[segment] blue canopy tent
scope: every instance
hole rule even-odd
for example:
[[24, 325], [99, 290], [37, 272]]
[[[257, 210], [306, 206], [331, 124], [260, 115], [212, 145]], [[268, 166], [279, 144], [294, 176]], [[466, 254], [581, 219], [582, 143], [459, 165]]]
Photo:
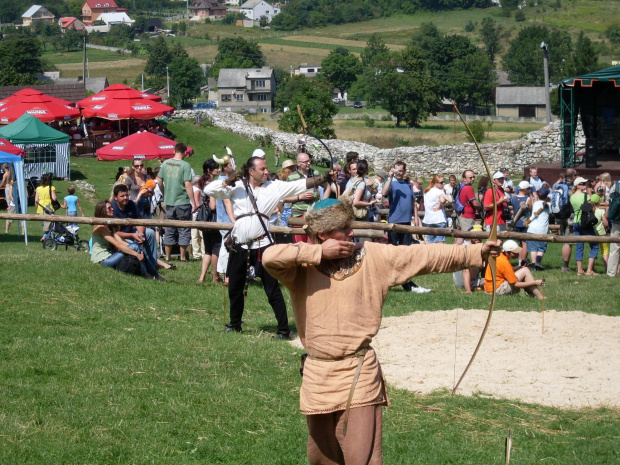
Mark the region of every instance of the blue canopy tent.
[[[16, 201], [16, 211], [27, 215], [28, 201], [27, 191], [26, 189], [24, 171], [24, 163], [22, 157], [4, 152], [0, 151], [0, 164], [5, 163], [13, 164], [13, 178], [17, 181], [13, 188], [13, 196]], [[27, 234], [27, 222], [22, 220], [22, 230], [26, 244], [28, 243]]]

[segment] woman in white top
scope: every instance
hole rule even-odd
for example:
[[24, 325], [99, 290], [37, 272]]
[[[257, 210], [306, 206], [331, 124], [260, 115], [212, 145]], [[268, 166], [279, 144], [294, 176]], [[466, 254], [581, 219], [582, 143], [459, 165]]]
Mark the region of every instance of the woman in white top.
[[[529, 219], [524, 222], [527, 227], [527, 233], [540, 235], [544, 234], [548, 234], [549, 226], [549, 215], [550, 211], [548, 203], [548, 197], [550, 192], [548, 188], [542, 188], [537, 192], [538, 200], [533, 203], [532, 209], [532, 213]], [[531, 256], [531, 263], [530, 267], [534, 270], [539, 271], [545, 271], [541, 263], [544, 254], [547, 248], [547, 242], [537, 241], [533, 241], [527, 240], [527, 250]]]
[[[377, 201], [368, 188], [365, 177], [368, 173], [368, 164], [366, 160], [359, 160], [357, 164], [357, 175], [353, 181], [352, 186], [355, 189], [353, 201], [353, 206], [359, 208], [366, 208], [367, 212], [369, 212], [371, 206], [375, 204]], [[360, 221], [368, 221], [368, 213], [367, 213], [366, 218]]]
[[[203, 240], [202, 231], [196, 228], [191, 228], [191, 235], [192, 255], [195, 260], [201, 260], [204, 254]], [[200, 188], [201, 177], [196, 175], [192, 177], [191, 184], [192, 182], [192, 189], [194, 196], [195, 205], [199, 208], [203, 203], [203, 193], [201, 187]], [[198, 210], [192, 214], [192, 220], [196, 221]]]
[[[443, 189], [444, 185], [444, 178], [438, 175], [435, 175], [424, 192], [424, 198], [425, 212], [423, 222], [426, 227], [437, 228], [445, 228], [447, 225], [446, 214], [445, 216], [444, 205], [449, 202]], [[435, 243], [440, 242], [445, 243], [445, 236], [431, 235], [427, 235], [427, 243]]]

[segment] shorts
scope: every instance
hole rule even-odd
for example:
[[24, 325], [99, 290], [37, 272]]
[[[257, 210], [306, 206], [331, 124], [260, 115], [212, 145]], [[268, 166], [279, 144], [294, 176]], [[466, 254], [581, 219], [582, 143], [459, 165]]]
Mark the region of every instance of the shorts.
[[545, 253], [547, 249], [547, 242], [539, 241], [532, 241], [528, 240], [527, 243], [527, 252], [532, 253], [532, 252], [541, 253]]
[[[560, 230], [559, 235], [562, 236], [569, 236], [574, 235], [573, 225], [569, 218], [565, 219], [557, 219], [556, 217], [556, 223], [560, 226]], [[576, 243], [569, 243], [569, 245], [573, 245]]]
[[[176, 228], [166, 227], [163, 239], [163, 244], [166, 246], [177, 245], [186, 247], [191, 244], [191, 233], [190, 228]], [[191, 205], [187, 204], [188, 205], [170, 206], [166, 206], [166, 219], [171, 220], [191, 221], [192, 217], [192, 210]]]
[[203, 233], [203, 237], [204, 251], [205, 255], [219, 255], [220, 247], [221, 249], [222, 238], [221, 234], [216, 230], [209, 231], [205, 230]]
[[462, 216], [458, 216], [457, 220], [457, 224], [460, 230], [463, 231], [469, 231], [471, 228], [476, 222], [475, 218], [465, 218]]
[[[8, 207], [7, 213], [12, 214], [14, 214], [16, 211], [16, 207], [13, 205]], [[11, 225], [14, 220], [11, 219], [7, 219], [6, 222]]]
[[508, 282], [509, 281], [505, 281], [497, 288], [496, 293], [496, 295], [515, 295], [519, 293], [520, 289], [516, 287], [511, 286]]

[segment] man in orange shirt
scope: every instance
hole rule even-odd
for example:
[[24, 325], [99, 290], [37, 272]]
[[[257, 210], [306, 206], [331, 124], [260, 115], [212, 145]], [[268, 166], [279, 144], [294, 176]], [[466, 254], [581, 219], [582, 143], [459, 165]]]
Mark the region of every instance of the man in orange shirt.
[[[502, 247], [502, 253], [497, 257], [496, 264], [497, 271], [496, 290], [497, 295], [511, 295], [518, 294], [522, 288], [531, 296], [536, 298], [543, 299], [543, 294], [539, 291], [538, 286], [544, 285], [542, 280], [534, 280], [533, 276], [530, 270], [527, 266], [513, 268], [509, 260], [518, 258], [521, 251], [522, 250], [514, 240], [507, 240]], [[485, 292], [491, 294], [493, 289], [492, 274], [488, 266], [485, 275]]]

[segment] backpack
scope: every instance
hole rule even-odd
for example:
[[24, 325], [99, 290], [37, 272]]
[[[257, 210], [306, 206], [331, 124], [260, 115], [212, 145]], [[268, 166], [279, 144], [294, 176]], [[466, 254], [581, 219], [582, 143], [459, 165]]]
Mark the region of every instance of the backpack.
[[581, 219], [580, 223], [581, 227], [585, 229], [594, 227], [598, 223], [598, 219], [596, 217], [594, 213], [594, 206], [587, 201], [587, 194], [584, 193], [584, 203], [580, 206], [581, 215]]
[[550, 203], [550, 213], [559, 219], [564, 219], [569, 218], [572, 212], [572, 207], [569, 200], [569, 190], [567, 185], [563, 183], [559, 183], [551, 194]]
[[462, 214], [464, 210], [465, 205], [460, 201], [460, 194], [463, 187], [466, 183], [462, 182], [463, 183], [460, 183], [454, 195], [453, 206], [454, 212], [455, 210], [457, 214]]
[[[209, 203], [209, 198], [207, 195], [206, 197], [197, 211], [196, 218], [196, 222], [217, 222], [217, 215], [216, 210], [210, 208]], [[213, 229], [202, 229], [203, 234], [219, 234], [219, 230]]]
[[127, 274], [141, 276], [142, 274], [141, 264], [137, 257], [128, 254], [124, 254], [122, 259], [115, 267], [116, 271], [122, 272]]
[[613, 222], [620, 223], [620, 181], [618, 181], [615, 188], [614, 192], [611, 193], [609, 199], [609, 206], [607, 214], [609, 220]]

